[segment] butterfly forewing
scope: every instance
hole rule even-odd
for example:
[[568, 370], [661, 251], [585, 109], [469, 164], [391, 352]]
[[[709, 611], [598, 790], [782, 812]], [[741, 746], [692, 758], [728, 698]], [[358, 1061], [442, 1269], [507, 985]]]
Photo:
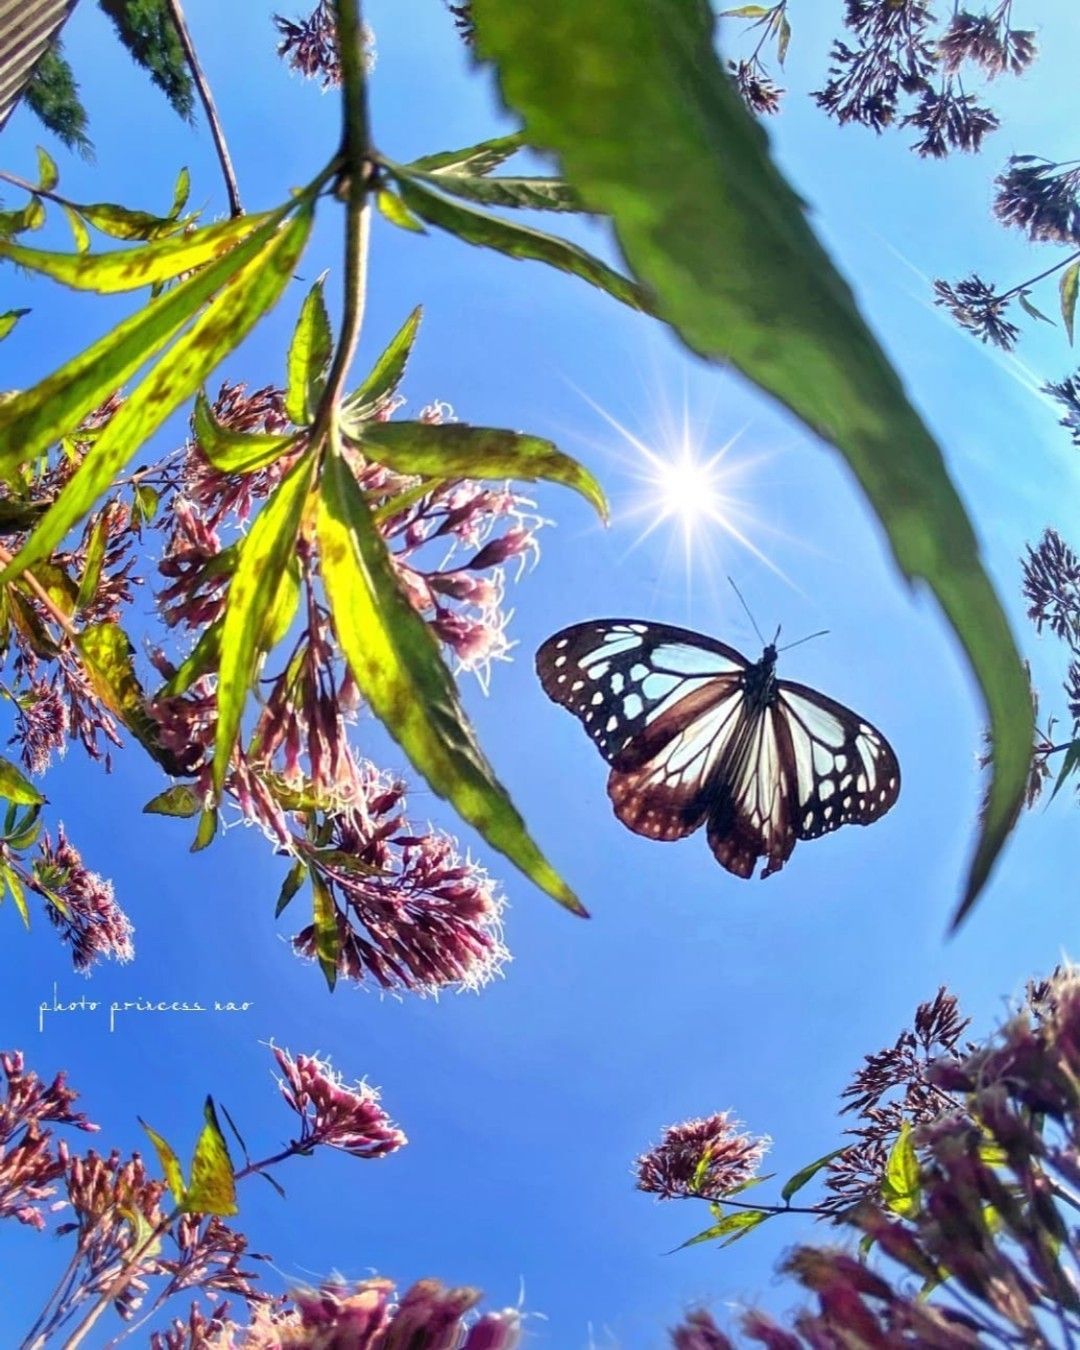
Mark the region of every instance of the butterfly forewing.
[[882, 735], [856, 713], [806, 686], [774, 679], [776, 652], [771, 645], [753, 665], [726, 644], [678, 627], [634, 620], [605, 620], [579, 624], [555, 634], [538, 651], [537, 667], [545, 691], [578, 717], [612, 768], [607, 787], [617, 815], [631, 830], [655, 839], [670, 840], [690, 834], [707, 821], [709, 845], [720, 864], [739, 877], [751, 877], [759, 857], [766, 860], [763, 877], [781, 869], [799, 839], [812, 839], [848, 823], [869, 824], [890, 809], [899, 794], [900, 774], [895, 754]]
[[[641, 758], [634, 750], [640, 736], [680, 702], [720, 679], [729, 683], [747, 668], [746, 660], [731, 647], [681, 628], [632, 620], [607, 620], [579, 624], [559, 632], [543, 644], [537, 654], [537, 671], [547, 695], [576, 714], [606, 760], [628, 770]], [[648, 754], [655, 750], [655, 737], [650, 737]]]

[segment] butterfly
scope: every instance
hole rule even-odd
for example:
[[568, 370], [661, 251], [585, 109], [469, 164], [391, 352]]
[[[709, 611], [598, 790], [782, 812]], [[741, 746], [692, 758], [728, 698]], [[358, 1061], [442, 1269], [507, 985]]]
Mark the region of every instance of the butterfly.
[[781, 870], [799, 840], [815, 839], [846, 824], [870, 825], [895, 805], [901, 784], [898, 759], [883, 735], [858, 714], [806, 685], [776, 678], [777, 650], [774, 639], [755, 663], [716, 639], [672, 625], [611, 618], [580, 623], [557, 632], [540, 647], [535, 662], [546, 694], [577, 716], [611, 768], [607, 789], [618, 818], [634, 832], [659, 841], [685, 837], [707, 823], [708, 844], [720, 864], [738, 877], [751, 878], [760, 857], [766, 860], [763, 877]]

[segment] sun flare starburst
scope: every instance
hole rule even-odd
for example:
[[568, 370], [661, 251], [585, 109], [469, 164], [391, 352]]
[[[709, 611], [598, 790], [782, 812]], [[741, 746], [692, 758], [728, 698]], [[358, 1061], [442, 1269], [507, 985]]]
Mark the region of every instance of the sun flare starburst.
[[708, 437], [707, 428], [696, 429], [685, 406], [680, 426], [670, 424], [658, 433], [652, 446], [626, 428], [603, 408], [589, 400], [591, 405], [637, 454], [631, 472], [637, 486], [629, 504], [619, 515], [646, 521], [630, 547], [634, 550], [658, 530], [671, 527], [688, 586], [696, 576], [710, 585], [727, 571], [731, 544], [745, 550], [790, 585], [790, 580], [753, 539], [765, 532], [776, 534], [775, 527], [765, 525], [756, 515], [750, 503], [754, 474], [771, 456], [767, 453], [750, 453], [742, 442], [744, 431], [737, 432], [712, 451], [703, 447]]

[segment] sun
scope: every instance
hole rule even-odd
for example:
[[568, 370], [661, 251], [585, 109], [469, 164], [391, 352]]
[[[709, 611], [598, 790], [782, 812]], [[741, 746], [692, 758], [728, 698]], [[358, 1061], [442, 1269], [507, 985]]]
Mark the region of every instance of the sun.
[[756, 479], [771, 453], [747, 446], [744, 429], [728, 436], [716, 447], [707, 419], [696, 425], [685, 403], [681, 419], [665, 417], [650, 444], [626, 428], [603, 408], [583, 395], [596, 411], [635, 453], [628, 467], [635, 486], [627, 505], [616, 513], [616, 518], [645, 520], [630, 548], [636, 549], [658, 530], [672, 530], [672, 553], [677, 550], [688, 587], [702, 580], [710, 586], [718, 582], [732, 563], [731, 553], [744, 550], [789, 584], [793, 584], [755, 540], [779, 531], [761, 521], [752, 503], [762, 490]]

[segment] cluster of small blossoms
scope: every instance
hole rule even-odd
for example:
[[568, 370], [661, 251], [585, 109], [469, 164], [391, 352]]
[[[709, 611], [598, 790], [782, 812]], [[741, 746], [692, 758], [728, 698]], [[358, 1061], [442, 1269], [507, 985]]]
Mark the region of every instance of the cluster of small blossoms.
[[273, 1052], [282, 1073], [279, 1085], [283, 1098], [301, 1122], [300, 1137], [293, 1142], [297, 1149], [308, 1150], [319, 1145], [332, 1147], [361, 1158], [381, 1157], [396, 1151], [408, 1142], [404, 1132], [392, 1124], [389, 1117], [379, 1104], [379, 1093], [362, 1081], [348, 1086], [326, 1061], [314, 1056], [291, 1056], [287, 1051], [274, 1047]]
[[26, 1068], [23, 1055], [16, 1051], [0, 1052], [0, 1068], [4, 1071], [5, 1091], [0, 1103], [0, 1218], [14, 1218], [41, 1231], [46, 1225], [46, 1211], [56, 1210], [63, 1202], [53, 1203], [58, 1181], [65, 1175], [65, 1155], [47, 1125], [65, 1125], [92, 1133], [100, 1128], [73, 1108], [78, 1094], [68, 1087], [62, 1072], [48, 1085]]
[[[248, 741], [230, 763], [225, 785], [243, 820], [259, 827], [274, 844], [300, 862], [335, 910], [338, 974], [358, 982], [370, 977], [382, 987], [432, 991], [449, 986], [478, 988], [498, 970], [506, 956], [500, 935], [501, 899], [483, 870], [460, 855], [450, 836], [408, 823], [403, 786], [356, 756], [348, 737], [360, 700], [355, 683], [342, 659], [320, 591], [317, 550], [302, 536], [298, 554], [300, 596], [288, 654], [275, 674], [264, 677], [261, 709]], [[508, 650], [502, 604], [507, 565], [525, 566], [537, 554], [536, 519], [508, 488], [461, 482], [443, 483], [417, 500], [417, 482], [362, 457], [356, 445], [346, 444], [347, 459], [366, 495], [382, 506], [379, 524], [406, 595], [462, 666], [483, 676], [490, 661]], [[197, 642], [223, 614], [230, 580], [229, 553], [239, 528], [285, 472], [280, 463], [250, 475], [222, 474], [212, 467], [194, 436], [170, 470], [161, 572], [166, 582], [158, 597], [165, 622]], [[181, 693], [161, 692], [149, 704], [162, 747], [195, 777], [195, 793], [208, 797], [216, 713], [214, 676], [202, 675]], [[249, 395], [241, 385], [225, 384], [211, 408], [215, 421], [232, 431], [286, 434], [291, 430], [281, 392], [268, 386]], [[298, 953], [325, 957], [326, 943], [311, 924], [294, 938]], [[446, 405], [434, 403], [420, 412], [419, 419], [432, 424], [452, 415]], [[177, 662], [158, 650], [151, 657], [166, 681], [176, 674]], [[390, 400], [377, 415], [387, 420], [400, 404]]]
[[1011, 156], [1007, 168], [996, 180], [995, 214], [1004, 224], [1022, 229], [1032, 241], [1077, 245], [1080, 241], [1080, 170], [1074, 165], [1063, 165], [1032, 155]]
[[[872, 1056], [845, 1095], [864, 1117], [876, 1110], [884, 1092], [904, 1090], [919, 1175], [902, 1207], [889, 1205], [879, 1168], [876, 1186], [849, 1189], [850, 1202], [840, 1216], [863, 1240], [859, 1253], [838, 1247], [798, 1246], [780, 1269], [813, 1297], [813, 1304], [780, 1323], [754, 1310], [738, 1319], [743, 1339], [779, 1350], [817, 1350], [821, 1347], [872, 1346], [890, 1350], [921, 1345], [943, 1350], [972, 1350], [985, 1345], [1012, 1345], [1044, 1350], [1076, 1343], [1080, 1328], [1080, 1232], [1071, 1220], [1080, 1183], [1080, 972], [1069, 966], [1030, 986], [1023, 1008], [983, 1043], [960, 1042], [967, 1024], [945, 990], [920, 1008], [914, 1029], [881, 1055]], [[697, 1310], [671, 1333], [675, 1350], [728, 1350], [736, 1344], [705, 1310]]]
[[58, 828], [55, 843], [47, 832], [39, 840], [38, 857], [25, 881], [48, 900], [48, 914], [64, 941], [70, 945], [75, 969], [86, 972], [98, 959], [109, 958], [124, 962], [131, 960], [134, 954], [131, 923], [116, 901], [112, 884], [86, 867], [79, 852], [68, 839], [62, 825]]
[[[308, 79], [320, 78], [323, 90], [340, 86], [342, 75], [332, 0], [319, 0], [312, 11], [302, 19], [290, 20], [275, 14], [272, 21], [282, 36], [276, 51], [293, 70]], [[370, 71], [374, 65], [374, 35], [365, 24], [363, 40], [365, 52], [366, 68]]]
[[957, 998], [942, 986], [933, 1000], [918, 1005], [912, 1027], [903, 1030], [892, 1045], [868, 1056], [842, 1093], [845, 1113], [855, 1113], [859, 1122], [845, 1132], [855, 1140], [827, 1166], [826, 1185], [829, 1195], [822, 1208], [823, 1213], [841, 1213], [857, 1201], [879, 1197], [889, 1153], [903, 1124], [920, 1125], [938, 1120], [944, 1110], [950, 1115], [963, 1109], [960, 1102], [944, 1097], [930, 1081], [931, 1067], [941, 1055], [954, 1052], [970, 1021], [960, 1014]]
[[[475, 1350], [514, 1350], [521, 1341], [521, 1316], [511, 1309], [471, 1316], [482, 1295], [473, 1288], [449, 1288], [434, 1279], [421, 1280], [396, 1299], [393, 1282], [376, 1277], [354, 1285], [329, 1282], [317, 1289], [293, 1293], [290, 1307], [282, 1309], [258, 1309], [248, 1327], [228, 1326], [207, 1342], [208, 1350], [330, 1350], [330, 1346], [357, 1350]], [[195, 1346], [180, 1342], [185, 1350], [195, 1350]]]
[[165, 1213], [160, 1204], [166, 1191], [165, 1183], [150, 1176], [138, 1152], [125, 1160], [117, 1149], [105, 1157], [90, 1149], [83, 1155], [67, 1157], [65, 1182], [68, 1207], [73, 1217], [56, 1228], [57, 1236], [75, 1235], [78, 1275], [73, 1274], [59, 1317], [67, 1317], [76, 1306], [108, 1293], [118, 1315], [128, 1320], [141, 1305], [157, 1258], [138, 1256], [140, 1227], [144, 1232], [164, 1227]]
[[696, 1197], [715, 1201], [750, 1180], [757, 1172], [770, 1142], [767, 1137], [755, 1137], [741, 1132], [729, 1113], [725, 1112], [672, 1125], [665, 1130], [659, 1143], [638, 1158], [635, 1164], [638, 1188], [666, 1199]]
[[760, 115], [772, 115], [779, 111], [784, 91], [772, 78], [760, 59], [756, 56], [728, 62], [729, 73], [741, 97], [753, 113]]
[[912, 148], [921, 155], [941, 158], [954, 149], [978, 152], [985, 136], [999, 126], [998, 116], [962, 88], [961, 70], [973, 65], [989, 80], [1005, 72], [1020, 74], [1035, 57], [1034, 34], [1011, 26], [1012, 0], [1004, 0], [982, 13], [956, 8], [942, 33], [934, 33], [935, 17], [925, 0], [846, 0], [844, 24], [853, 41], [838, 39], [832, 47], [829, 77], [824, 87], [813, 96], [821, 107], [842, 124], [853, 121], [880, 131], [898, 120], [902, 99], [914, 100], [914, 107], [899, 117], [899, 125], [913, 127], [920, 133]]
[[974, 273], [952, 285], [938, 278], [934, 283], [935, 303], [947, 309], [957, 324], [985, 343], [990, 343], [1007, 351], [1012, 350], [1020, 332], [1018, 326], [1005, 317], [1014, 296], [1014, 292], [1000, 293]]

